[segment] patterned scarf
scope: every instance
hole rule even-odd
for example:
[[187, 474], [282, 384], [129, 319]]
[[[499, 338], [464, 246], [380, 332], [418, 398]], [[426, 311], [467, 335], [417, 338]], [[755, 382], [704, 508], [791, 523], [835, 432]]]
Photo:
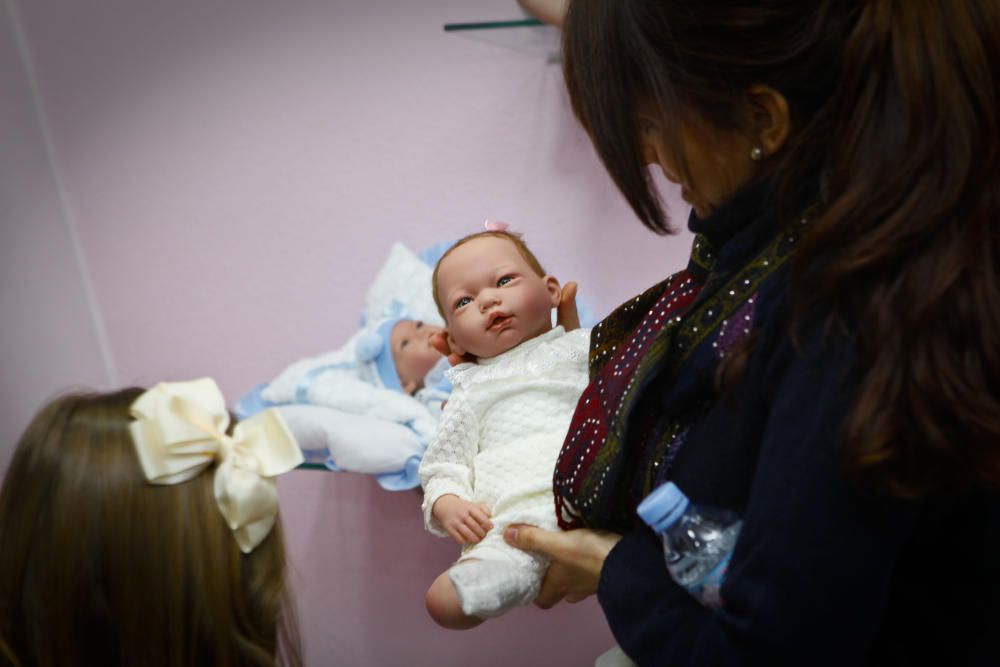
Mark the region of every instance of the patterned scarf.
[[562, 528], [592, 527], [623, 531], [635, 524], [635, 506], [666, 476], [672, 461], [683, 444], [687, 428], [716, 400], [715, 373], [720, 360], [750, 334], [757, 294], [763, 282], [785, 265], [812, 212], [783, 229], [761, 214], [764, 193], [751, 191], [725, 207], [725, 213], [700, 222], [693, 214], [690, 226], [697, 233], [688, 267], [618, 308], [591, 332], [590, 383], [581, 397], [557, 463], [554, 477], [557, 517]]

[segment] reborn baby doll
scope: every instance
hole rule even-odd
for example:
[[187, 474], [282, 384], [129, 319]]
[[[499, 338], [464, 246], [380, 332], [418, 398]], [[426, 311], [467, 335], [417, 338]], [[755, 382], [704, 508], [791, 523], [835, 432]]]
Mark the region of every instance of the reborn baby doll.
[[506, 525], [523, 522], [556, 530], [552, 480], [554, 465], [579, 397], [588, 381], [589, 329], [570, 332], [552, 325], [552, 311], [560, 302], [560, 285], [554, 277], [547, 275], [518, 235], [490, 230], [461, 239], [439, 261], [433, 276], [434, 297], [446, 324], [447, 339], [452, 352], [477, 359], [474, 363], [463, 363], [446, 372], [454, 387], [420, 467], [425, 525], [432, 533], [452, 537], [465, 546], [458, 562], [435, 580], [425, 596], [429, 613], [440, 625], [454, 629], [470, 628], [517, 605], [528, 604], [536, 597], [549, 560], [505, 545], [502, 534]]

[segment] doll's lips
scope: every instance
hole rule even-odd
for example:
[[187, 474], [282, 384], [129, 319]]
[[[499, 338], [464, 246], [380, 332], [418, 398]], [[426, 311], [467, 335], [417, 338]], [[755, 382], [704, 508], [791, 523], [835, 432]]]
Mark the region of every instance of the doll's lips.
[[508, 314], [500, 312], [496, 312], [491, 314], [488, 320], [487, 329], [491, 331], [499, 331], [506, 327], [512, 318], [512, 316]]

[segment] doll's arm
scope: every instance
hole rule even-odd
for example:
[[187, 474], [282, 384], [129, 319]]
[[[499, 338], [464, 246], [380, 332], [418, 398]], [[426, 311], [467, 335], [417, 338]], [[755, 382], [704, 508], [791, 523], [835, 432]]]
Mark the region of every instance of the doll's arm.
[[473, 461], [478, 449], [478, 425], [476, 417], [461, 387], [456, 386], [444, 409], [436, 432], [423, 456], [419, 471], [421, 483], [424, 490], [423, 512], [426, 526], [429, 531], [440, 536], [452, 535], [434, 516], [434, 506], [442, 496], [451, 495], [471, 502], [473, 495]]

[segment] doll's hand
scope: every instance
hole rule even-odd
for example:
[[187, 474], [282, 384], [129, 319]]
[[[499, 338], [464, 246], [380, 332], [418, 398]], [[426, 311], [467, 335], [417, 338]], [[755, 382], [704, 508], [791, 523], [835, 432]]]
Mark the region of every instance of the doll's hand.
[[[574, 282], [568, 282], [562, 287], [560, 301], [557, 310], [557, 323], [567, 331], [571, 331], [580, 327], [580, 322], [575, 300], [578, 284]], [[441, 331], [443, 332], [431, 334], [430, 339], [431, 345], [449, 360], [452, 365], [476, 361], [475, 357], [470, 355], [460, 355], [453, 353], [447, 341], [447, 330]]]
[[461, 544], [472, 543], [479, 543], [493, 526], [490, 520], [491, 512], [485, 504], [468, 501], [452, 494], [447, 494], [440, 497], [434, 504], [432, 508], [432, 515], [441, 525], [448, 534]]

